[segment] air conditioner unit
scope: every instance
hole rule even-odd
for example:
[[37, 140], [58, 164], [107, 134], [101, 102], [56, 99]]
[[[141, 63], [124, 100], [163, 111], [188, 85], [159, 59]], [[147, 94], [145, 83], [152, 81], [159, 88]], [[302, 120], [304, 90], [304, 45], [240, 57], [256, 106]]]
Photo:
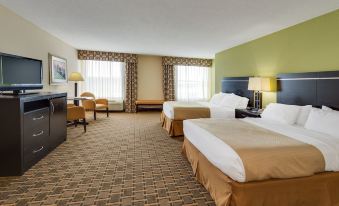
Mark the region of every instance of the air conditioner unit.
[[[121, 101], [115, 100], [110, 100], [109, 99], [108, 104], [109, 111], [123, 111], [124, 109], [124, 103], [121, 99]], [[97, 109], [100, 110], [106, 110], [104, 109]]]

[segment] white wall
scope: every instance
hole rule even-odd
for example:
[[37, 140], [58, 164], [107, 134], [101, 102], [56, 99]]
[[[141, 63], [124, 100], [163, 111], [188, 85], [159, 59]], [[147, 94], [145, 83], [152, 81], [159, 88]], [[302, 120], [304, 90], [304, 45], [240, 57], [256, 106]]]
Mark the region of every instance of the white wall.
[[43, 60], [43, 77], [44, 91], [53, 91], [68, 92], [72, 97], [74, 88], [73, 83], [71, 82], [64, 86], [55, 86], [49, 85], [48, 53], [50, 53], [67, 59], [68, 74], [69, 72], [77, 70], [77, 54], [76, 49], [57, 38], [46, 32], [4, 7], [0, 5], [0, 52], [33, 58]]
[[162, 61], [162, 57], [160, 56], [138, 55], [138, 95], [137, 99], [156, 100], [160, 100], [164, 99], [163, 94], [163, 86], [162, 81], [163, 83]]

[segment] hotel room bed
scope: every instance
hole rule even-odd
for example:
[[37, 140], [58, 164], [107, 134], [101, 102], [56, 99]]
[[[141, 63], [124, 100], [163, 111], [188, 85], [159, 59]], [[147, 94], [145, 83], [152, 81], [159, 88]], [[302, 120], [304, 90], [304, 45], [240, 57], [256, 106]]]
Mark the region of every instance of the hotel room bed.
[[[194, 174], [199, 182], [208, 190], [217, 205], [243, 206], [247, 205], [254, 206], [258, 205], [291, 206], [305, 205], [310, 206], [339, 206], [339, 137], [336, 124], [339, 120], [338, 112], [328, 112], [324, 109], [316, 109], [311, 106], [305, 106], [301, 108], [297, 106], [287, 106], [289, 110], [285, 110], [286, 105], [276, 104], [280, 106], [269, 106], [262, 119], [247, 118], [242, 120], [238, 119], [197, 119], [184, 121], [184, 133], [185, 137], [182, 150], [191, 164]], [[338, 98], [335, 94], [339, 87], [339, 72], [329, 72], [327, 73], [314, 73], [282, 75], [278, 82], [280, 89], [278, 93], [278, 102], [287, 104], [306, 105], [319, 105], [325, 104], [338, 109], [339, 103]], [[291, 113], [295, 114], [294, 121], [289, 122], [292, 118], [287, 113], [298, 107], [299, 108]], [[277, 113], [272, 112], [274, 107]], [[282, 119], [287, 122], [277, 121]]]
[[170, 101], [163, 104], [163, 111], [161, 115], [161, 120], [163, 128], [168, 132], [170, 136], [178, 136], [183, 135], [183, 120], [187, 119], [208, 118], [234, 118], [235, 114], [235, 109], [231, 107], [222, 107], [213, 105], [208, 102], [191, 102], [189, 103], [181, 102]]
[[[207, 117], [216, 118], [231, 118], [235, 116], [235, 112], [234, 108], [228, 107], [222, 107], [214, 105], [208, 102], [198, 102], [190, 103], [182, 102], [168, 101], [163, 104], [163, 111], [164, 115], [170, 119], [179, 119], [183, 120], [188, 118], [185, 118], [190, 115], [193, 117], [198, 114], [199, 118], [209, 118]], [[190, 109], [195, 110], [199, 111], [196, 113], [186, 114], [184, 114], [186, 116], [179, 116], [183, 114], [182, 113], [175, 112], [176, 106], [183, 107], [187, 107]], [[200, 109], [201, 113], [199, 113]], [[191, 118], [194, 119], [196, 118]]]
[[[217, 94], [212, 98], [210, 102], [188, 102], [172, 101], [168, 101], [163, 104], [163, 111], [161, 115], [161, 119], [162, 127], [168, 132], [170, 136], [179, 136], [183, 135], [183, 120], [189, 119], [206, 118], [235, 118], [235, 108], [246, 108], [248, 104], [252, 102], [253, 92], [248, 91], [247, 87], [248, 81], [248, 77], [231, 77], [229, 78], [224, 78], [222, 81], [222, 93]], [[234, 98], [230, 98], [226, 101], [221, 98], [216, 97], [221, 94], [231, 94], [238, 99], [234, 101]]]
[[[248, 181], [242, 159], [232, 147], [224, 143], [222, 139], [230, 138], [234, 147], [239, 147], [239, 150], [249, 150], [245, 153], [242, 151], [243, 157], [250, 156], [254, 160], [261, 160], [248, 169], [257, 170], [253, 171], [248, 170], [251, 174], [258, 173], [249, 181], [255, 181], [272, 178], [292, 178], [294, 177], [312, 175], [317, 172], [330, 171], [339, 171], [339, 139], [333, 138], [320, 133], [297, 126], [287, 125], [258, 118], [247, 118], [243, 119], [206, 119], [184, 120], [184, 128], [185, 138], [193, 145], [214, 165], [224, 173], [236, 181], [240, 182], [244, 182]], [[288, 154], [281, 154], [285, 157], [290, 154], [292, 160], [288, 160], [290, 165], [282, 165], [283, 160], [279, 159], [279, 153], [285, 151], [277, 151], [281, 148], [288, 150]], [[310, 164], [315, 166], [324, 163], [324, 168], [322, 165], [312, 169], [310, 173], [303, 171], [307, 166], [302, 164], [308, 160], [308, 158], [311, 158]], [[322, 154], [312, 154], [311, 148], [304, 148], [303, 142], [314, 147]], [[300, 155], [302, 162], [298, 162], [297, 155], [293, 149], [297, 147], [304, 150]], [[269, 166], [277, 170], [272, 174], [263, 174], [272, 170], [265, 171], [265, 164], [270, 164]], [[282, 138], [287, 137], [294, 138], [287, 141], [280, 139], [277, 134], [281, 134]], [[269, 134], [266, 130], [273, 131], [275, 136], [270, 139]], [[268, 153], [275, 157], [269, 156], [265, 157]], [[298, 163], [299, 168], [293, 166]], [[263, 151], [263, 149], [267, 149], [267, 153]], [[276, 151], [271, 151], [272, 147]], [[277, 160], [281, 160], [278, 165]], [[264, 154], [257, 154], [260, 152]], [[291, 168], [286, 167], [291, 166]]]
[[[187, 157], [198, 180], [207, 188], [217, 205], [326, 205], [339, 204], [339, 172], [331, 172], [339, 170], [339, 139], [326, 137], [322, 134], [296, 126], [278, 124], [255, 118], [247, 118], [243, 120], [235, 119], [206, 119], [184, 120], [184, 127], [185, 138], [183, 146], [183, 152]], [[263, 142], [258, 140], [259, 135], [263, 135], [262, 131], [266, 130], [288, 137], [293, 137], [293, 141], [280, 139], [279, 135], [273, 136], [271, 140], [266, 138]], [[231, 141], [231, 146], [225, 143], [222, 136], [227, 140], [227, 136], [236, 138]], [[230, 131], [241, 131], [240, 133], [224, 134]], [[250, 138], [256, 138], [251, 142]], [[257, 127], [259, 131], [252, 128]]]
[[220, 170], [208, 161], [206, 157], [185, 138], [183, 146], [183, 153], [188, 159], [192, 166], [194, 174], [197, 179], [209, 192], [211, 196], [215, 201], [216, 205], [221, 206], [287, 206], [285, 205], [292, 206], [335, 206], [339, 205], [339, 172], [332, 172], [318, 173], [312, 176], [284, 179], [271, 179], [267, 180], [242, 183], [237, 182], [226, 175]]

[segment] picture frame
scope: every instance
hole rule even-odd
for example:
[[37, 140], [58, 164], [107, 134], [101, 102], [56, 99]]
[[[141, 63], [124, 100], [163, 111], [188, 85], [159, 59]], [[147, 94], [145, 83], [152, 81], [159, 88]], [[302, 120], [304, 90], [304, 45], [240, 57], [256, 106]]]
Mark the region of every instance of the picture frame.
[[50, 85], [64, 85], [68, 83], [68, 79], [67, 74], [68, 76], [67, 67], [67, 60], [64, 58], [51, 54], [49, 54], [49, 67], [50, 81]]

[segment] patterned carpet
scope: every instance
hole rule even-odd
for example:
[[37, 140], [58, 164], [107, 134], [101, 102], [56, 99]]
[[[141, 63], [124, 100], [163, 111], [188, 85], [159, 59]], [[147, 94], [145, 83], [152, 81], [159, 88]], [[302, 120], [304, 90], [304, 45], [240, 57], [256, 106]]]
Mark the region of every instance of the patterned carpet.
[[68, 140], [20, 177], [0, 178], [0, 205], [215, 205], [208, 192], [194, 179], [189, 163], [181, 154], [182, 138], [174, 139], [167, 136], [165, 131], [161, 127], [159, 122], [160, 112], [143, 112], [138, 114], [112, 113], [108, 119], [104, 114], [98, 114], [98, 121], [91, 121], [87, 133], [83, 133], [82, 127], [68, 127]]

